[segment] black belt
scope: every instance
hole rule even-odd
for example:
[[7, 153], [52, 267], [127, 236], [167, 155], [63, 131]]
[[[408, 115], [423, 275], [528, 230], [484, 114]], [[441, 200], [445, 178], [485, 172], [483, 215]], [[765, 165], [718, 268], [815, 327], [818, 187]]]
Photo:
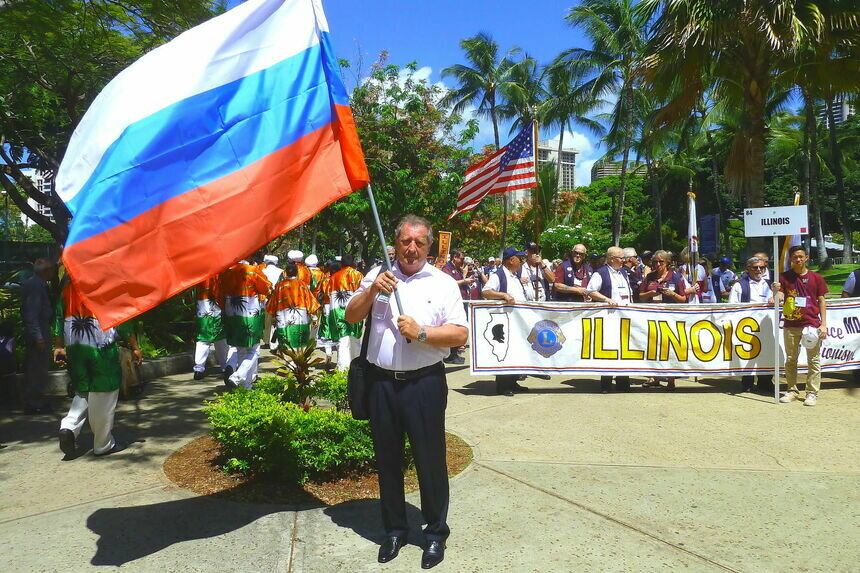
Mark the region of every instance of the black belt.
[[378, 372], [384, 376], [398, 381], [413, 380], [438, 370], [444, 371], [441, 361], [434, 364], [414, 370], [406, 371], [396, 371], [385, 369], [375, 365], [372, 365]]

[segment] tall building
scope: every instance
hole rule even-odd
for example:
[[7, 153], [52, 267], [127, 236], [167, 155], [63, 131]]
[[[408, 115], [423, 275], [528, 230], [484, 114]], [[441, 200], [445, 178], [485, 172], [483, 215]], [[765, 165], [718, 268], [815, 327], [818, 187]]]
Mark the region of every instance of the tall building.
[[[38, 190], [46, 195], [52, 195], [54, 192], [54, 179], [47, 174], [37, 170], [31, 169], [23, 170], [23, 174], [30, 178], [34, 185]], [[32, 199], [28, 199], [28, 204], [38, 212], [54, 221], [51, 208], [41, 204]], [[35, 223], [23, 214], [21, 218], [24, 223], [27, 227]]]
[[[621, 171], [621, 161], [596, 161], [591, 168], [591, 177], [592, 183], [599, 178], [616, 175], [620, 175]], [[644, 166], [644, 162], [628, 161], [626, 172], [629, 174], [633, 173], [644, 174]]]
[[[837, 97], [829, 108], [835, 113], [833, 113], [835, 124], [838, 125], [842, 123], [855, 113], [855, 108], [846, 97]], [[824, 125], [829, 125], [827, 114], [828, 106], [826, 104], [821, 107], [819, 114], [819, 119]]]
[[[559, 183], [559, 190], [571, 190], [575, 188], [575, 177], [576, 155], [580, 152], [573, 148], [563, 148], [561, 156], [561, 177]], [[558, 165], [558, 146], [550, 140], [545, 140], [538, 143], [538, 168], [550, 162], [556, 162]], [[510, 192], [509, 205], [516, 205], [516, 203], [531, 197], [532, 189], [523, 189]]]

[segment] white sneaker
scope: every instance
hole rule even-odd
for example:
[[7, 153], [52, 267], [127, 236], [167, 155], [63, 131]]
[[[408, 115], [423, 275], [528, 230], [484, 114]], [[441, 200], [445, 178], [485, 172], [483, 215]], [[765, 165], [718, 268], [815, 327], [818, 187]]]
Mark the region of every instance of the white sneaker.
[[804, 405], [807, 406], [815, 406], [817, 402], [817, 394], [815, 393], [809, 392], [811, 393], [807, 393], [804, 401]]
[[779, 399], [780, 403], [789, 403], [799, 399], [799, 395], [798, 392], [793, 391], [791, 392], [787, 392]]

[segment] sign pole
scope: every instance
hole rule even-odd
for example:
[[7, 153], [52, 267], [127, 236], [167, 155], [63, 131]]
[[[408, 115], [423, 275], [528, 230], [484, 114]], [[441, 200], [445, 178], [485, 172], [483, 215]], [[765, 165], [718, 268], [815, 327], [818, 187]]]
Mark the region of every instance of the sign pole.
[[[774, 386], [774, 403], [779, 405], [779, 394], [780, 380], [779, 376], [780, 368], [779, 319], [779, 298], [777, 292], [773, 292], [774, 302], [773, 321], [774, 343], [774, 376], [773, 380]], [[774, 260], [774, 272], [773, 283], [779, 283], [780, 263], [778, 253], [778, 238], [775, 234], [773, 238]]]

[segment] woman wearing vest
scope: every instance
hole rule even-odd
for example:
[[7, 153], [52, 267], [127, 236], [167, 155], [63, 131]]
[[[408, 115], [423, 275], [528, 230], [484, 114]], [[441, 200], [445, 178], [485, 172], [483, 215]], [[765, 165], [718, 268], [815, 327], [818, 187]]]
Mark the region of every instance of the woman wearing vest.
[[[627, 305], [631, 303], [633, 294], [627, 275], [622, 269], [625, 257], [624, 252], [621, 248], [614, 246], [608, 249], [606, 253], [606, 264], [597, 269], [591, 277], [587, 287], [587, 295], [597, 302], [604, 302], [612, 306]], [[619, 391], [630, 392], [629, 376], [616, 376], [616, 389]], [[600, 376], [601, 392], [605, 394], [611, 390], [612, 382], [612, 376]]]
[[[651, 262], [654, 270], [647, 275], [640, 286], [640, 302], [647, 303], [682, 303], [686, 302], [685, 288], [686, 284], [682, 276], [670, 268], [671, 254], [664, 250], [658, 250], [653, 255]], [[660, 387], [659, 380], [653, 376], [642, 386], [647, 387]], [[675, 391], [675, 377], [668, 377], [666, 391]]]
[[[763, 275], [767, 268], [766, 262], [758, 257], [752, 257], [746, 261], [746, 273], [731, 288], [728, 299], [728, 303], [742, 303], [773, 304], [772, 292], [770, 286]], [[773, 395], [773, 375], [758, 375], [758, 379], [755, 390], [758, 394]], [[754, 388], [754, 375], [744, 375], [741, 381], [741, 392], [751, 392]]]

